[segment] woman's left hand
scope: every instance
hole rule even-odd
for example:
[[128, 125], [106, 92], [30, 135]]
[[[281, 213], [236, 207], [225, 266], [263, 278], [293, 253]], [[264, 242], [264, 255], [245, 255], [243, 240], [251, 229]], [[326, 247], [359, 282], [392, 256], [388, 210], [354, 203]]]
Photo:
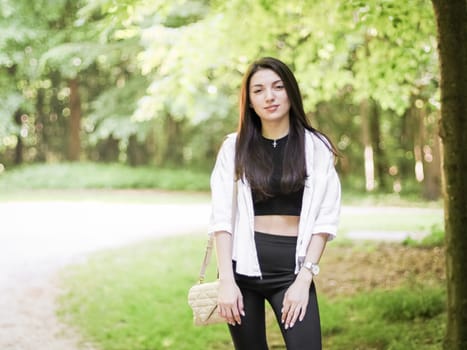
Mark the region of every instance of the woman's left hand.
[[293, 327], [297, 320], [302, 321], [304, 318], [309, 299], [309, 291], [312, 278], [308, 271], [300, 271], [295, 280], [287, 290], [284, 296], [282, 311], [281, 321], [286, 329]]

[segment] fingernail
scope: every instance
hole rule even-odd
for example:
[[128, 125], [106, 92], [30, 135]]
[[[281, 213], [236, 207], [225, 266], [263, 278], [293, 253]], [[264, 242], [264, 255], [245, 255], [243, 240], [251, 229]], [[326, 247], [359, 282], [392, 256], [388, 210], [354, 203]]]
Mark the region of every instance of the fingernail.
[[290, 326], [291, 329], [294, 325], [294, 323], [291, 323]]
[[243, 310], [241, 313], [242, 316], [245, 316], [245, 312]]

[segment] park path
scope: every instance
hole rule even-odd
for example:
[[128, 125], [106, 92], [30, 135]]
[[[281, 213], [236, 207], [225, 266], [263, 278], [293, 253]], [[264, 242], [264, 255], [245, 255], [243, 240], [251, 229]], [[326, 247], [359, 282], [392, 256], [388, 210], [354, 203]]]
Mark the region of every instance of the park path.
[[60, 291], [57, 279], [57, 272], [65, 265], [83, 260], [91, 252], [124, 245], [143, 240], [161, 237], [165, 235], [189, 233], [199, 234], [206, 231], [209, 209], [206, 203], [190, 204], [128, 204], [85, 201], [75, 202], [39, 201], [41, 202], [8, 202], [0, 203], [0, 350], [94, 350], [93, 346], [82, 341], [76, 332], [63, 326], [57, 319], [55, 312], [55, 300]]

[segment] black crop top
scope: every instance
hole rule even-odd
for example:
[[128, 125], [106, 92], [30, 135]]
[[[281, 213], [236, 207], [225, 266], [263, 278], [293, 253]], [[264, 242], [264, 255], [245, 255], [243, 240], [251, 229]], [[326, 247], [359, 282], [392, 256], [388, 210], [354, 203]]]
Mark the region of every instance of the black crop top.
[[275, 141], [270, 139], [262, 138], [265, 147], [270, 147], [273, 155], [273, 169], [270, 180], [273, 196], [259, 201], [256, 191], [252, 190], [254, 212], [255, 216], [272, 215], [283, 215], [300, 216], [301, 210], [304, 187], [295, 192], [289, 193], [282, 193], [278, 190], [274, 191], [280, 187], [280, 180], [282, 173], [282, 162], [284, 157], [285, 145], [286, 145], [288, 136], [284, 137]]

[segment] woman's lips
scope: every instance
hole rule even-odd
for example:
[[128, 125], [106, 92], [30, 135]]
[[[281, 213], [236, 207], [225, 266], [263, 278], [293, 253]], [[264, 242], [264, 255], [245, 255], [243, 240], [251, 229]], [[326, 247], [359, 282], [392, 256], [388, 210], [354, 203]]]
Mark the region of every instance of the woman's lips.
[[273, 112], [277, 110], [279, 106], [280, 105], [273, 105], [265, 107], [266, 110], [270, 112]]

